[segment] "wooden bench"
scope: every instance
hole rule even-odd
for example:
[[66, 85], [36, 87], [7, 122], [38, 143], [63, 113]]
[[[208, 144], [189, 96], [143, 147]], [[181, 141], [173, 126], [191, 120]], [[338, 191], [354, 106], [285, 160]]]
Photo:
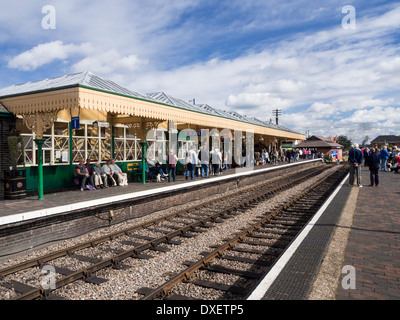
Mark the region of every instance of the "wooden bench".
[[136, 181], [140, 182], [141, 180], [142, 173], [140, 172], [139, 171], [139, 163], [137, 162], [133, 162], [135, 163], [131, 163], [127, 164], [127, 171], [133, 175], [133, 182], [137, 182]]

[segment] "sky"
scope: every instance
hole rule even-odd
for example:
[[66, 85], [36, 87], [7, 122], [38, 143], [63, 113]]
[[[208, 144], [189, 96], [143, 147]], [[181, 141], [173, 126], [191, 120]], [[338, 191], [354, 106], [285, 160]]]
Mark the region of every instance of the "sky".
[[227, 111], [233, 111], [265, 121], [273, 119], [272, 110], [282, 109], [281, 124], [299, 133], [324, 136], [346, 135], [355, 142], [370, 141], [379, 135], [400, 135], [400, 2], [380, 0], [339, 1], [287, 0], [113, 0], [45, 0], [0, 0], [0, 88], [21, 83], [86, 71], [92, 72], [142, 94], [161, 91], [186, 101], [195, 99], [197, 104], [205, 104]]

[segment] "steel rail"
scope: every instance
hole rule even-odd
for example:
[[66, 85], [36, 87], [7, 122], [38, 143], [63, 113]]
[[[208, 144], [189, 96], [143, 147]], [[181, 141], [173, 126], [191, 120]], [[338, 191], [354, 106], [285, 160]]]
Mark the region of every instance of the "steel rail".
[[[205, 223], [216, 219], [224, 215], [229, 214], [243, 207], [261, 200], [277, 192], [288, 188], [300, 182], [304, 179], [321, 173], [327, 169], [325, 168], [316, 170], [306, 175], [271, 190], [265, 190], [260, 194], [252, 197], [239, 204], [235, 204], [227, 208], [223, 209], [219, 212], [204, 218], [160, 237], [148, 241], [131, 249], [129, 249], [112, 257], [99, 262], [63, 277], [55, 282], [55, 289], [46, 290], [42, 288], [37, 288], [16, 297], [12, 300], [27, 300], [40, 298], [44, 298], [50, 294], [53, 291], [78, 280], [85, 280], [89, 278], [98, 271], [99, 271], [107, 267], [118, 267], [122, 261], [128, 258], [137, 256], [142, 252], [156, 247], [156, 245], [163, 243], [167, 243], [174, 238], [182, 235], [189, 231], [194, 231], [196, 227], [200, 227]], [[150, 222], [145, 224], [147, 226], [154, 224]], [[256, 189], [263, 190], [260, 186]], [[187, 212], [187, 210], [183, 210], [183, 212]]]
[[236, 244], [264, 225], [269, 223], [274, 218], [303, 198], [320, 186], [333, 176], [333, 175], [338, 173], [339, 170], [334, 173], [326, 177], [312, 186], [304, 192], [288, 202], [280, 208], [254, 224], [222, 245], [221, 245], [206, 256], [190, 266], [180, 273], [141, 299], [142, 300], [162, 299], [169, 294], [176, 285], [182, 282], [189, 281], [193, 273], [204, 267], [206, 267], [208, 263], [217, 257], [221, 257], [223, 253], [231, 248]]
[[[253, 186], [230, 195], [226, 195], [203, 204], [196, 205], [191, 207], [150, 221], [142, 224], [119, 231], [88, 241], [66, 248], [27, 261], [4, 268], [0, 270], [0, 280], [8, 275], [16, 273], [32, 267], [42, 267], [46, 263], [55, 259], [70, 255], [75, 252], [91, 247], [95, 247], [97, 245], [125, 235], [139, 229], [148, 227], [157, 223], [195, 211], [222, 201], [232, 197], [236, 195], [251, 192], [258, 189], [266, 187], [266, 186], [278, 183], [286, 179], [286, 177], [282, 177], [274, 181], [264, 183], [258, 186]], [[299, 171], [297, 174], [307, 173], [308, 169]], [[316, 170], [310, 174], [321, 171], [313, 167], [310, 171]]]

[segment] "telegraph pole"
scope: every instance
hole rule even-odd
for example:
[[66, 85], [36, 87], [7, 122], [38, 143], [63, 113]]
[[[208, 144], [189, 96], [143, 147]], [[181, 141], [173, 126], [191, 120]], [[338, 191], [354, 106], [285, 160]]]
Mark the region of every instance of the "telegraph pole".
[[276, 121], [276, 125], [279, 125], [279, 117], [282, 113], [281, 114], [281, 109], [275, 109], [274, 111], [273, 109], [273, 114], [275, 117]]

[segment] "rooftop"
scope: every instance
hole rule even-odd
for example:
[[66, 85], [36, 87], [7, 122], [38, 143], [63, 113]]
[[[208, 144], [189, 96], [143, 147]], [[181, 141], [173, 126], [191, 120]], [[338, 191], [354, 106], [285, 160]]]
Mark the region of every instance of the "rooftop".
[[84, 87], [122, 95], [134, 98], [143, 99], [152, 102], [162, 103], [167, 105], [205, 114], [222, 117], [264, 127], [295, 133], [297, 133], [281, 125], [276, 125], [269, 122], [265, 122], [255, 118], [249, 118], [234, 111], [227, 112], [219, 109], [214, 108], [206, 104], [192, 104], [178, 98], [173, 97], [165, 92], [157, 92], [146, 94], [142, 94], [131, 90], [119, 85], [113, 81], [105, 79], [94, 74], [91, 72], [87, 71], [85, 72], [77, 73], [64, 76], [19, 84], [0, 89], [0, 98], [6, 98], [10, 97], [43, 92], [53, 90], [57, 90], [74, 87]]
[[34, 93], [65, 88], [69, 87], [82, 86], [102, 90], [133, 97], [152, 100], [152, 99], [145, 95], [130, 90], [119, 85], [112, 81], [100, 77], [88, 71], [84, 72], [53, 78], [50, 78], [42, 80], [15, 85], [1, 89], [0, 90], [0, 97], [3, 98], [10, 96], [22, 95], [23, 94]]
[[390, 135], [380, 135], [371, 141], [371, 143], [385, 143], [400, 142], [400, 136]]
[[334, 142], [327, 138], [319, 136], [311, 136], [311, 137], [301, 143], [297, 145], [296, 144], [296, 148], [334, 148], [338, 149], [343, 147], [342, 145]]

